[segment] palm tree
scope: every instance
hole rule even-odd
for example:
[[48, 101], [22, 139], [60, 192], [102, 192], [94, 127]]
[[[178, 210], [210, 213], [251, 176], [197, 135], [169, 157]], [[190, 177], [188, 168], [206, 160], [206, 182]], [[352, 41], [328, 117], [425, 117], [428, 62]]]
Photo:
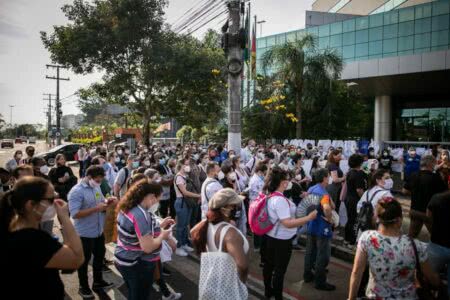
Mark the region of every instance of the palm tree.
[[307, 94], [314, 94], [314, 91], [307, 90], [317, 86], [318, 81], [328, 86], [330, 81], [338, 78], [342, 70], [343, 64], [341, 56], [333, 49], [318, 50], [316, 46], [316, 38], [310, 34], [306, 34], [298, 40], [281, 45], [277, 45], [265, 52], [262, 58], [262, 63], [265, 74], [270, 67], [275, 70], [274, 75], [289, 88], [294, 96], [297, 122], [296, 127], [296, 138], [302, 138], [302, 112], [304, 105], [313, 105], [313, 103], [307, 103]]

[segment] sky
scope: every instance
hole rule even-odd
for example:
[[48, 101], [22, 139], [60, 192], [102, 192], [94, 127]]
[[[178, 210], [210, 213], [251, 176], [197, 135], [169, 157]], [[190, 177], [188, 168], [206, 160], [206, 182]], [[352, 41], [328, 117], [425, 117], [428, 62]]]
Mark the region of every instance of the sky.
[[[12, 124], [22, 124], [26, 123], [37, 124], [46, 124], [47, 120], [45, 113], [49, 101], [44, 101], [44, 93], [56, 94], [56, 80], [45, 79], [46, 75], [55, 76], [57, 71], [53, 69], [46, 69], [45, 65], [52, 63], [48, 52], [41, 42], [39, 32], [44, 31], [51, 32], [54, 25], [65, 25], [68, 21], [61, 10], [62, 5], [73, 2], [71, 0], [0, 0], [0, 113], [6, 122], [10, 124], [10, 105], [14, 106], [12, 110]], [[252, 0], [252, 16], [256, 14], [258, 19], [267, 21], [263, 25], [262, 34], [267, 35], [296, 29], [303, 28], [305, 23], [305, 10], [311, 9], [312, 0]], [[86, 75], [76, 75], [69, 70], [61, 70], [61, 77], [68, 77], [71, 81], [60, 81], [60, 97], [62, 101], [62, 108], [63, 114], [76, 114], [80, 112], [77, 106], [77, 98], [73, 94], [79, 89], [88, 86], [92, 83], [101, 80], [101, 75], [97, 73]], [[169, 0], [169, 4], [166, 10], [166, 19], [168, 23], [172, 24], [187, 11], [202, 0]], [[212, 25], [216, 30], [220, 27], [218, 23], [211, 22], [205, 29]], [[194, 34], [200, 38], [205, 30], [200, 30]], [[258, 38], [260, 35], [260, 26], [258, 26]]]

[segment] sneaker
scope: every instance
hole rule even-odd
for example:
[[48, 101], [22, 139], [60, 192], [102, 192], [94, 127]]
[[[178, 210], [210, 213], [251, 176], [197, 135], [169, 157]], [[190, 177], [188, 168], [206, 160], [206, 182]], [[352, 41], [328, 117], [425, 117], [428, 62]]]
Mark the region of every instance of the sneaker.
[[162, 270], [162, 275], [167, 277], [171, 276], [171, 272], [166, 268], [163, 267]]
[[162, 296], [162, 300], [177, 300], [181, 298], [182, 296], [182, 294], [180, 293], [176, 293], [172, 292], [169, 296], [165, 297], [166, 296]]
[[112, 273], [112, 271], [109, 267], [104, 264], [102, 268], [102, 272], [105, 273]]
[[195, 250], [193, 248], [187, 245], [182, 246], [182, 248], [187, 252], [192, 252]]
[[184, 257], [188, 256], [188, 254], [184, 249], [180, 247], [181, 248], [177, 248], [175, 252], [176, 255]]
[[315, 289], [325, 291], [334, 291], [336, 288], [337, 287], [333, 285], [328, 283], [326, 283], [321, 285], [317, 285], [316, 284]]
[[84, 299], [95, 299], [95, 297], [92, 291], [89, 287], [85, 287], [85, 288], [80, 287], [78, 291], [78, 294]]
[[114, 286], [114, 284], [113, 283], [109, 283], [103, 280], [101, 282], [93, 283], [92, 290], [95, 291], [101, 291], [113, 288]]

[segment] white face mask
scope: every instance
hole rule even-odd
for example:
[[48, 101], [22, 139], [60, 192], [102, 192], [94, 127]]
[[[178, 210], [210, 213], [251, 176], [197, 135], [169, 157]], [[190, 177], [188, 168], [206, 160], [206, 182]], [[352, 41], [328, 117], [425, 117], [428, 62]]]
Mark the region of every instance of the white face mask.
[[257, 154], [257, 157], [261, 160], [265, 159], [264, 158], [264, 154], [260, 152]]
[[185, 166], [184, 169], [185, 174], [186, 173], [190, 173], [191, 169], [190, 166]]
[[54, 205], [50, 205], [48, 206], [41, 203], [39, 204], [43, 206], [47, 208], [46, 209], [44, 212], [45, 213], [41, 213], [36, 210], [34, 211], [38, 214], [41, 215], [41, 221], [39, 222], [44, 222], [49, 221], [54, 219], [56, 215], [56, 211]]
[[159, 207], [159, 203], [157, 201], [156, 203], [152, 205], [149, 209], [149, 211], [153, 214], [155, 214], [157, 211]]
[[48, 166], [46, 165], [44, 165], [40, 167], [40, 173], [46, 175], [48, 174], [49, 170]]
[[117, 154], [119, 155], [122, 155], [123, 153], [123, 151], [121, 150], [117, 150]]
[[18, 154], [17, 156], [16, 154], [16, 157], [19, 161], [22, 157], [22, 154]]
[[93, 188], [100, 187], [101, 184], [96, 182], [95, 180], [91, 179], [89, 181], [89, 185]]
[[290, 180], [286, 188], [286, 190], [288, 190], [292, 189], [292, 183]]
[[228, 175], [228, 176], [230, 180], [235, 181], [237, 180], [237, 176], [236, 173], [233, 172]]
[[393, 187], [393, 179], [389, 178], [391, 179], [386, 179], [383, 188], [387, 190], [391, 190]]
[[146, 160], [144, 162], [145, 167], [146, 166], [150, 166], [150, 161]]
[[295, 179], [298, 181], [301, 181], [302, 180], [302, 176], [303, 175], [300, 174], [296, 175]]

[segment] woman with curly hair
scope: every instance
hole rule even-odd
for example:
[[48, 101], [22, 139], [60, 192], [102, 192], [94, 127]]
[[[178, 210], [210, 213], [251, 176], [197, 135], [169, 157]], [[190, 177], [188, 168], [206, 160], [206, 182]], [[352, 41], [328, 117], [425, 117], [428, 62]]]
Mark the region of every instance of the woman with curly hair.
[[115, 263], [117, 268], [121, 274], [128, 288], [128, 299], [133, 300], [141, 300], [148, 299], [152, 284], [152, 280], [155, 268], [160, 258], [160, 252], [163, 241], [168, 239], [171, 232], [170, 226], [176, 222], [170, 218], [165, 219], [159, 224], [154, 214], [150, 212], [153, 206], [158, 205], [162, 191], [161, 185], [155, 183], [151, 183], [146, 179], [142, 179], [131, 186], [119, 203], [119, 212], [117, 220], [118, 226], [118, 242], [115, 252]]

